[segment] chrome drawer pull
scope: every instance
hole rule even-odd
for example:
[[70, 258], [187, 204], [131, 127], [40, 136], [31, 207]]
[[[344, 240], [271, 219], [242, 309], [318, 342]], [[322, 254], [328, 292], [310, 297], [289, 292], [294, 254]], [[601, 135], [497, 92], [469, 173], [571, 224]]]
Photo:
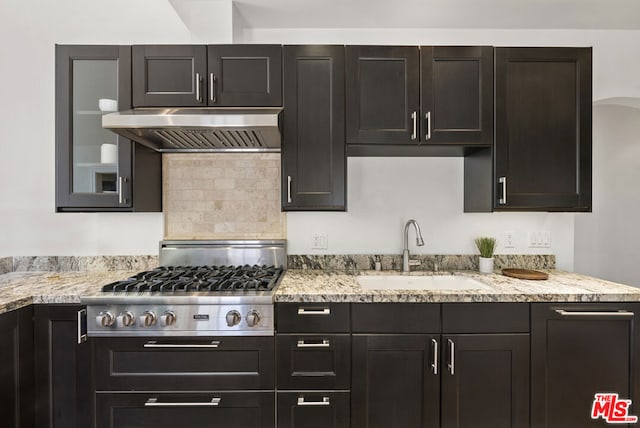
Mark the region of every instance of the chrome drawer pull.
[[330, 397], [326, 396], [322, 396], [322, 401], [305, 401], [304, 397], [300, 396], [297, 401], [297, 405], [300, 406], [329, 406], [330, 404]]
[[298, 315], [330, 315], [330, 308], [314, 309], [312, 309], [298, 308]]
[[436, 339], [432, 339], [433, 349], [433, 362], [431, 365], [434, 376], [438, 374], [438, 342]]
[[195, 349], [202, 348], [218, 348], [220, 345], [220, 341], [213, 341], [207, 344], [167, 344], [157, 343], [157, 341], [149, 341], [142, 346], [145, 348], [197, 348]]
[[202, 407], [219, 406], [221, 399], [220, 397], [213, 397], [210, 401], [200, 402], [158, 402], [158, 398], [154, 397], [147, 400], [144, 405], [146, 407]]
[[451, 375], [455, 375], [455, 346], [454, 342], [450, 339], [448, 339], [448, 341], [450, 348], [450, 362], [448, 365], [449, 371]]
[[325, 348], [330, 347], [330, 342], [327, 338], [321, 341], [323, 342], [317, 343], [307, 343], [306, 344], [304, 340], [301, 340], [297, 341], [297, 347], [300, 348]]
[[623, 310], [615, 311], [604, 311], [600, 312], [596, 311], [568, 311], [561, 309], [556, 309], [555, 312], [562, 316], [573, 317], [634, 317], [634, 312], [627, 311]]

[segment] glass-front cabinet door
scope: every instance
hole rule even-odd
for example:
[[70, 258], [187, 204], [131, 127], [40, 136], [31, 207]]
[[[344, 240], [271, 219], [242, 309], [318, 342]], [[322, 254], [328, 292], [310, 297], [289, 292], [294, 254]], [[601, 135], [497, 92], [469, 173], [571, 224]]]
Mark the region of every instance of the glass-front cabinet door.
[[132, 142], [102, 128], [102, 115], [131, 108], [131, 48], [127, 46], [81, 46], [57, 45], [56, 51], [56, 207], [58, 211], [74, 211], [117, 210], [130, 208], [132, 196]]

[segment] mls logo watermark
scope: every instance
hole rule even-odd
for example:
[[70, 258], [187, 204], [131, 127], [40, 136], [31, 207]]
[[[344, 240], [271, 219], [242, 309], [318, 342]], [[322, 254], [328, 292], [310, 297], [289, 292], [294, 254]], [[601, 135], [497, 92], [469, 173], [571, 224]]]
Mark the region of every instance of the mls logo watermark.
[[592, 419], [596, 419], [603, 418], [608, 424], [637, 423], [639, 418], [628, 414], [632, 401], [627, 399], [619, 399], [618, 393], [596, 393], [594, 399], [592, 407], [591, 416]]

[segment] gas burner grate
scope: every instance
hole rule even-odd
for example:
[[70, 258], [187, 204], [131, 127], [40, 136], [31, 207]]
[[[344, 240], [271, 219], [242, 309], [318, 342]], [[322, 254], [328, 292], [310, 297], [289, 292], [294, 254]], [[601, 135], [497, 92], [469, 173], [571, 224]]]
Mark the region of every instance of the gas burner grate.
[[283, 268], [263, 265], [245, 265], [243, 266], [164, 266], [148, 271], [141, 272], [127, 279], [110, 283], [102, 288], [102, 292], [151, 293], [165, 293], [170, 294], [193, 293], [270, 291], [274, 288], [283, 272]]

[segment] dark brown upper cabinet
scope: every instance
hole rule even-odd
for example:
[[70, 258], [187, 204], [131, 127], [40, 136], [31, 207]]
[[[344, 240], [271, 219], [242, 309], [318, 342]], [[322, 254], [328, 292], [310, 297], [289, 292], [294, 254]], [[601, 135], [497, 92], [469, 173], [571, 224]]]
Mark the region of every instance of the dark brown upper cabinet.
[[350, 155], [463, 155], [467, 153], [465, 146], [491, 146], [493, 139], [493, 47], [467, 47], [463, 46], [431, 47], [347, 46], [347, 140]]
[[419, 47], [379, 46], [346, 46], [346, 128], [348, 144], [403, 144], [418, 143], [419, 139], [420, 104], [419, 95], [420, 82], [419, 63]]
[[420, 48], [421, 54], [421, 82], [422, 132], [419, 141], [429, 144], [491, 145], [493, 141], [493, 48], [489, 46], [442, 46], [438, 47], [424, 46]]
[[592, 145], [592, 48], [496, 48], [496, 134], [494, 163], [494, 210], [591, 211]]
[[118, 109], [124, 110], [131, 107], [131, 48], [127, 46], [104, 46], [56, 45], [56, 211], [161, 211], [161, 155], [102, 128], [101, 120], [103, 115]]
[[282, 207], [284, 211], [303, 210], [346, 210], [346, 166], [344, 117], [344, 46], [284, 46], [284, 135], [282, 151]]
[[208, 48], [208, 106], [282, 106], [282, 47], [278, 45], [212, 45]]
[[207, 102], [206, 93], [207, 51], [206, 46], [186, 45], [141, 45], [132, 47], [133, 101], [133, 107], [196, 106], [206, 106]]
[[282, 102], [282, 60], [281, 45], [142, 45], [133, 47], [133, 107], [174, 107], [219, 106], [280, 106]]

